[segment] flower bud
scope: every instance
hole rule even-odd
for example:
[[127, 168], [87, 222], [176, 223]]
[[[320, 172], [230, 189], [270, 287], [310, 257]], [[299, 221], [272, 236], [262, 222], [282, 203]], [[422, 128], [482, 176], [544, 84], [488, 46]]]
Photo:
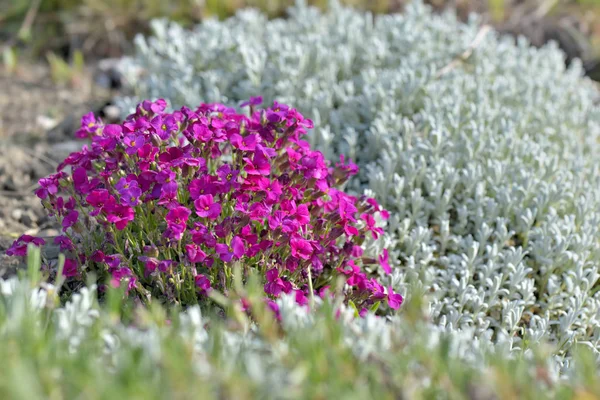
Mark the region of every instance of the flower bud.
[[162, 142], [161, 138], [155, 133], [153, 133], [149, 136], [151, 136], [151, 142], [154, 146], [159, 147], [161, 146]]

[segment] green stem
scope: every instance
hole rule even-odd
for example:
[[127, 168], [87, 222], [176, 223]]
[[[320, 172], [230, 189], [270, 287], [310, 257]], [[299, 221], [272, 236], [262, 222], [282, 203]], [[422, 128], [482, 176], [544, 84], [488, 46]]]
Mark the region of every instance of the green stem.
[[314, 309], [314, 292], [313, 288], [311, 270], [311, 266], [309, 265], [307, 266], [308, 280], [310, 295], [310, 308], [313, 309]]

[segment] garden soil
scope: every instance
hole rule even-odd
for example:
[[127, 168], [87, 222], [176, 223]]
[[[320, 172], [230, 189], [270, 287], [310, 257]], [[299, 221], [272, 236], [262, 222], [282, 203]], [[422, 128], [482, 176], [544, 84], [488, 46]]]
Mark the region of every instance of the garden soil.
[[43, 251], [54, 258], [57, 252], [52, 243], [54, 237], [60, 233], [56, 224], [47, 216], [39, 200], [34, 193], [39, 179], [56, 171], [56, 167], [68, 154], [81, 148], [82, 142], [74, 139], [74, 132], [78, 128], [80, 116], [92, 110], [99, 115], [103, 114], [112, 95], [109, 90], [94, 84], [95, 71], [91, 69], [67, 85], [57, 85], [53, 82], [49, 69], [42, 65], [19, 65], [17, 70], [10, 73], [0, 70], [0, 277], [12, 274], [19, 265], [19, 261], [4, 254], [13, 241], [22, 234], [36, 235], [45, 238], [48, 244]]

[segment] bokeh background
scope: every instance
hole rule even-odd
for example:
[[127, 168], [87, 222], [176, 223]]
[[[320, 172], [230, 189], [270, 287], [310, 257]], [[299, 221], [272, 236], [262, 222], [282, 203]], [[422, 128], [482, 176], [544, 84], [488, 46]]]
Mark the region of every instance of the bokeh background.
[[[114, 68], [117, 58], [132, 52], [132, 40], [136, 34], [149, 34], [149, 21], [155, 18], [168, 18], [189, 27], [207, 18], [226, 18], [242, 7], [256, 7], [273, 17], [286, 17], [286, 10], [296, 0], [0, 0], [0, 93], [0, 137], [12, 136], [16, 133], [43, 133], [73, 112], [76, 116], [91, 107], [96, 108], [110, 98], [110, 90], [118, 89], [119, 83]], [[588, 76], [600, 81], [600, 0], [424, 0], [440, 12], [454, 9], [463, 20], [473, 12], [480, 14], [485, 22], [508, 34], [524, 35], [537, 47], [555, 39], [565, 52], [567, 64], [574, 58], [582, 59]], [[401, 12], [409, 0], [339, 0], [343, 3], [377, 13]], [[329, 0], [306, 0], [310, 4], [323, 8], [327, 7]]]

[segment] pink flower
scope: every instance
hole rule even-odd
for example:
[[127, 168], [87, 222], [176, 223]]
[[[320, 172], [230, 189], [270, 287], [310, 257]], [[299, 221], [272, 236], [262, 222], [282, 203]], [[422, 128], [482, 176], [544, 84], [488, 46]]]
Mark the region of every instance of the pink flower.
[[185, 247], [186, 253], [188, 260], [192, 263], [199, 263], [204, 261], [206, 257], [206, 253], [200, 248], [200, 246], [194, 243], [190, 243], [192, 244], [187, 244]]
[[380, 235], [384, 233], [383, 229], [379, 227], [376, 226], [376, 222], [372, 215], [364, 213], [360, 216], [365, 222], [367, 226], [367, 229], [372, 232], [373, 239], [377, 239]]
[[296, 290], [294, 291], [295, 295], [295, 300], [297, 304], [303, 306], [307, 304], [308, 304], [309, 301], [305, 294], [302, 290]]
[[[55, 239], [61, 250], [79, 255], [76, 264], [68, 261], [66, 271], [74, 279], [82, 279], [76, 268], [84, 264], [92, 272], [104, 273], [107, 267], [113, 284], [127, 283], [128, 291], [138, 287], [163, 295], [165, 300], [182, 299], [195, 302], [189, 291], [191, 278], [197, 295], [211, 289], [211, 281], [218, 280], [220, 289], [228, 290], [232, 279], [222, 281], [220, 268], [233, 260], [243, 259], [244, 267], [264, 273], [264, 293], [272, 298], [283, 293], [293, 294], [298, 304], [307, 304], [309, 282], [319, 294], [340, 276], [346, 276], [345, 297], [362, 312], [377, 301], [387, 301], [391, 309], [399, 307], [402, 297], [386, 289], [375, 278], [376, 272], [364, 266], [377, 262], [363, 256], [361, 245], [368, 234], [376, 239], [384, 233], [374, 219], [378, 212], [384, 219], [388, 215], [374, 199], [350, 196], [341, 190], [342, 185], [358, 168], [343, 157], [333, 166], [307, 142], [300, 139], [313, 125], [297, 111], [277, 102], [262, 112], [253, 112], [262, 99], [250, 98], [250, 116], [220, 104], [203, 104], [194, 110], [184, 107], [177, 111], [165, 113], [165, 100], [145, 101], [121, 124], [103, 125], [90, 114], [84, 118], [78, 135], [91, 138], [91, 144], [72, 154], [59, 165], [59, 172], [41, 180], [37, 193], [50, 213], [61, 221], [65, 230], [76, 226], [78, 235], [74, 242], [64, 235]], [[29, 238], [24, 237], [10, 248], [8, 253], [24, 255]], [[388, 254], [386, 250], [378, 259], [384, 271], [391, 273]], [[181, 285], [165, 286], [163, 281], [179, 274], [184, 281]], [[198, 275], [196, 268], [210, 269], [211, 275]], [[308, 281], [307, 268], [310, 268], [312, 282]], [[73, 173], [61, 172], [68, 166]], [[276, 303], [268, 303], [275, 311]]]
[[188, 188], [192, 199], [198, 199], [202, 195], [217, 195], [220, 191], [220, 185], [217, 181], [215, 177], [208, 175], [204, 175], [197, 179], [193, 179], [190, 183]]
[[267, 299], [266, 301], [267, 305], [271, 310], [274, 314], [276, 319], [279, 321], [281, 321], [281, 316], [279, 306], [274, 301]]
[[206, 276], [202, 275], [197, 275], [194, 277], [195, 281], [195, 285], [200, 289], [201, 293], [206, 293], [210, 291], [211, 289], [211, 283], [209, 279]]
[[49, 176], [45, 178], [41, 178], [38, 182], [40, 186], [40, 188], [36, 190], [36, 194], [40, 199], [44, 199], [48, 197], [48, 195], [54, 195], [58, 193], [59, 181], [62, 178], [67, 175], [63, 172], [59, 172], [59, 173]]
[[130, 134], [125, 137], [124, 143], [126, 147], [126, 153], [130, 155], [136, 154], [140, 150], [141, 150], [145, 143], [145, 136], [141, 135]]
[[86, 202], [90, 205], [95, 208], [95, 209], [90, 212], [90, 216], [95, 216], [97, 215], [106, 208], [109, 209], [115, 205], [116, 205], [116, 201], [114, 197], [105, 189], [95, 189], [88, 194], [86, 198]]
[[[112, 287], [119, 287], [121, 282], [131, 277], [134, 280], [133, 274], [130, 268], [126, 267], [121, 267], [115, 269], [112, 273], [112, 278], [110, 282]], [[130, 285], [131, 283], [131, 279], [128, 283], [127, 291], [131, 289]], [[133, 282], [135, 283], [135, 279]]]
[[144, 263], [144, 274], [145, 278], [147, 278], [157, 269], [159, 262], [156, 258], [152, 257], [145, 256], [141, 256], [137, 258]]
[[240, 258], [244, 255], [245, 249], [243, 239], [237, 236], [232, 237], [231, 245], [232, 251], [234, 256], [239, 259]]
[[383, 269], [387, 274], [391, 274], [392, 270], [389, 264], [389, 257], [388, 250], [384, 248], [383, 253], [383, 254], [379, 256], [379, 262]]
[[194, 202], [194, 207], [195, 205], [197, 215], [203, 218], [207, 218], [213, 220], [219, 216], [221, 212], [221, 205], [218, 203], [214, 203], [214, 199], [212, 195], [202, 195], [197, 198]]
[[86, 113], [81, 119], [81, 127], [75, 134], [77, 138], [86, 138], [92, 134], [97, 128], [97, 124], [93, 112]]
[[306, 260], [310, 259], [313, 252], [313, 248], [310, 242], [306, 240], [299, 236], [296, 235], [291, 238], [290, 242], [291, 248], [291, 252], [294, 257], [300, 258]]
[[279, 276], [279, 271], [275, 268], [266, 271], [266, 279], [267, 281], [264, 286], [264, 291], [268, 294], [277, 297], [284, 289], [284, 284], [282, 280]]
[[245, 171], [250, 175], [261, 175], [266, 176], [270, 175], [271, 171], [271, 164], [269, 158], [273, 156], [273, 152], [269, 149], [257, 144], [255, 149], [254, 156], [252, 159], [245, 157], [244, 160], [246, 163]]
[[134, 220], [135, 216], [134, 210], [129, 206], [120, 205], [116, 205], [109, 208], [111, 209], [107, 210], [107, 217], [106, 217], [109, 222], [114, 223], [116, 228], [119, 230], [123, 230], [127, 226], [129, 222]]
[[178, 206], [169, 210], [165, 218], [168, 226], [174, 234], [174, 238], [177, 240], [181, 239], [181, 237], [186, 228], [187, 222], [192, 212], [187, 208], [183, 206]]
[[77, 275], [78, 273], [78, 269], [77, 264], [74, 260], [67, 258], [65, 258], [65, 260], [62, 274], [66, 277], [73, 277]]
[[403, 297], [399, 294], [394, 294], [392, 287], [390, 286], [388, 289], [387, 301], [390, 308], [394, 310], [398, 309], [401, 305], [403, 302]]
[[230, 136], [230, 140], [233, 146], [239, 150], [248, 151], [254, 151], [257, 143], [260, 143], [260, 136], [256, 134], [251, 134], [244, 137], [236, 133], [235, 133]]
[[103, 134], [107, 137], [118, 137], [122, 132], [122, 128], [120, 125], [114, 124], [109, 124], [104, 126], [103, 130]]

